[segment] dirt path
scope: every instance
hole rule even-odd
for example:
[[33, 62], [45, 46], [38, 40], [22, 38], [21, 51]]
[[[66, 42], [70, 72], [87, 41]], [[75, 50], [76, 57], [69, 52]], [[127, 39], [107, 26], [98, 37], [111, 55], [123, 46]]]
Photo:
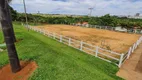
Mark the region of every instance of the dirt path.
[[12, 73], [11, 69], [9, 64], [3, 67], [2, 68], [1, 70], [0, 68], [0, 80], [28, 80], [29, 76], [34, 72], [35, 69], [36, 71], [37, 66], [35, 62], [29, 62], [21, 61], [20, 63], [22, 68], [19, 72], [15, 73]]
[[127, 60], [123, 65], [117, 74], [119, 76], [127, 80], [142, 80], [142, 43], [135, 52], [131, 55], [130, 59]]

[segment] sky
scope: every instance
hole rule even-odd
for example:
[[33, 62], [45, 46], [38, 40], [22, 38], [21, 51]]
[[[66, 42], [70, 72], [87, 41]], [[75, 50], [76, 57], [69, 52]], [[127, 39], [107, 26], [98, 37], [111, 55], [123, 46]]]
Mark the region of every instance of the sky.
[[[63, 14], [80, 15], [88, 15], [90, 11], [89, 10], [88, 8], [93, 8], [92, 16], [101, 16], [106, 14], [117, 15], [135, 15], [137, 13], [142, 13], [142, 0], [25, 0], [26, 4], [27, 12], [30, 13], [38, 13], [36, 12], [40, 11], [40, 13], [55, 14]], [[24, 12], [23, 2], [22, 1], [24, 0], [13, 0], [10, 4], [13, 8], [19, 12]]]

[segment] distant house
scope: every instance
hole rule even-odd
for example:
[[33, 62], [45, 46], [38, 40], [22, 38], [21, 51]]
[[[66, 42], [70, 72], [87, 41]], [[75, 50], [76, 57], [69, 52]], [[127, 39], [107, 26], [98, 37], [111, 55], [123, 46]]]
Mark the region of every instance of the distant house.
[[75, 26], [81, 26], [81, 23], [79, 22], [75, 24], [77, 25]]
[[119, 26], [114, 28], [116, 29], [114, 30], [122, 32], [127, 32], [127, 29], [125, 28], [123, 28]]
[[84, 22], [83, 21], [82, 26], [86, 27], [90, 27], [89, 26], [88, 22]]

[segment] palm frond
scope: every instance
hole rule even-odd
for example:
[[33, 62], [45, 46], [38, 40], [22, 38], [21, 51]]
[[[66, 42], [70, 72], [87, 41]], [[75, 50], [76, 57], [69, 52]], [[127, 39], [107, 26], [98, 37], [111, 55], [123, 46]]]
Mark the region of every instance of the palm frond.
[[8, 0], [9, 4], [12, 0]]

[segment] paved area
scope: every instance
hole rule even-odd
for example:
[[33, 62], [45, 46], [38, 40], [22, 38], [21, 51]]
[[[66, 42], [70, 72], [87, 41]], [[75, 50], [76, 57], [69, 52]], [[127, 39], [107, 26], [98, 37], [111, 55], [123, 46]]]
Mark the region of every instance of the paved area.
[[117, 74], [119, 76], [127, 80], [142, 80], [142, 45], [141, 43], [137, 50], [135, 50], [135, 52], [131, 55], [130, 59], [129, 59], [123, 64], [121, 68]]

